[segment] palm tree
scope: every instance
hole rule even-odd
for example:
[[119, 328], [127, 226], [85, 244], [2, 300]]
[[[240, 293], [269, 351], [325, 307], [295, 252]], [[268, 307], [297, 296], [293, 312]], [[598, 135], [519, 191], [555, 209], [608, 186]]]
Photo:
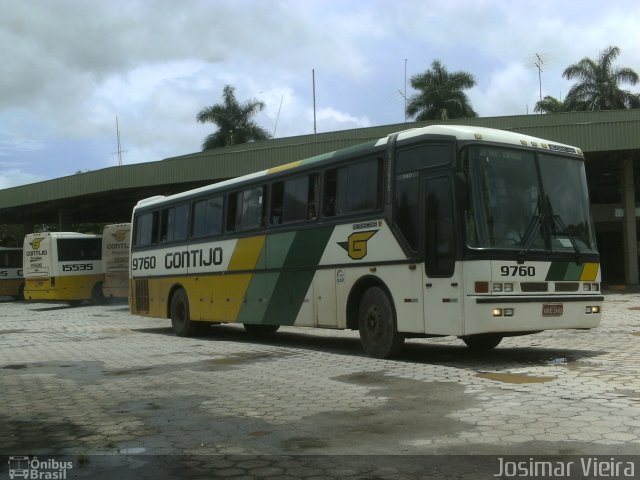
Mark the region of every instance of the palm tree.
[[570, 111], [567, 107], [566, 103], [552, 96], [545, 96], [543, 99], [537, 102], [533, 110], [538, 113], [558, 113]]
[[202, 145], [202, 151], [259, 140], [265, 140], [271, 138], [271, 134], [251, 120], [254, 115], [264, 109], [264, 103], [256, 100], [250, 100], [241, 105], [235, 97], [233, 86], [226, 85], [223, 90], [223, 102], [203, 108], [196, 116], [197, 121], [201, 123], [211, 122], [218, 126], [218, 131], [207, 136]]
[[412, 87], [421, 92], [410, 97], [406, 110], [407, 116], [414, 117], [419, 121], [430, 120], [439, 120], [459, 118], [477, 117], [477, 113], [472, 109], [467, 96], [464, 92], [465, 89], [472, 88], [476, 83], [474, 77], [469, 73], [461, 71], [449, 73], [439, 60], [433, 60], [431, 69], [412, 77], [410, 81]]
[[621, 49], [614, 46], [610, 46], [602, 52], [597, 60], [586, 57], [575, 64], [569, 65], [563, 73], [563, 77], [570, 80], [577, 79], [578, 83], [571, 87], [565, 101], [570, 110], [602, 110], [640, 108], [640, 95], [619, 88], [619, 83], [627, 83], [635, 86], [639, 80], [638, 74], [630, 68], [616, 68], [611, 64], [619, 54]]

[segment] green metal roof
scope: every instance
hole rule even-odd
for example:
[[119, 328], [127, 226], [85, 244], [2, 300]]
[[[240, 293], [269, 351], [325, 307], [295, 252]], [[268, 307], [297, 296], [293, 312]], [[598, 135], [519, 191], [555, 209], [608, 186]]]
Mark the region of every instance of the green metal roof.
[[0, 223], [51, 222], [59, 208], [83, 213], [76, 221], [127, 221], [125, 214], [140, 199], [156, 194], [168, 194], [288, 163], [383, 137], [397, 131], [434, 124], [452, 124], [471, 125], [508, 130], [580, 147], [585, 153], [621, 150], [640, 150], [640, 110], [624, 110], [478, 118], [431, 122], [414, 122], [275, 139], [185, 155], [152, 162], [107, 168], [36, 183], [0, 190]]

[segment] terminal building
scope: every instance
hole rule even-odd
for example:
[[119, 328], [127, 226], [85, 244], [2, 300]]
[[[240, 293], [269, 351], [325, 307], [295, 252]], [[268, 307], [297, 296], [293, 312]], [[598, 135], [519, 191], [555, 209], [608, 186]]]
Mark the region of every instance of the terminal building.
[[432, 122], [414, 122], [274, 139], [201, 152], [144, 163], [107, 168], [17, 187], [0, 190], [0, 224], [22, 224], [27, 234], [39, 223], [57, 224], [60, 230], [71, 230], [76, 223], [117, 223], [130, 221], [132, 208], [140, 199], [156, 195], [168, 195], [384, 137], [393, 132], [435, 124], [459, 124], [508, 130], [579, 147], [584, 151], [592, 214], [601, 258], [602, 280], [605, 285], [638, 285], [638, 233], [637, 217], [640, 213], [640, 167], [634, 165], [640, 162], [640, 109], [477, 118]]

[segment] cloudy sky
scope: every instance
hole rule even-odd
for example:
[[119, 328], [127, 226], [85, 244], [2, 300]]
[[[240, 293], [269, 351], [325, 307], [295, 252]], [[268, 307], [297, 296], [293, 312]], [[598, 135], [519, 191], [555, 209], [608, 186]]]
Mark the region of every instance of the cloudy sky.
[[[220, 102], [224, 84], [235, 86], [238, 100], [258, 99], [266, 105], [255, 121], [278, 138], [313, 133], [312, 70], [315, 70], [317, 132], [323, 132], [403, 122], [405, 80], [428, 69], [434, 59], [439, 59], [450, 72], [464, 70], [474, 75], [477, 85], [468, 92], [473, 107], [480, 116], [531, 114], [540, 92], [536, 53], [542, 58], [542, 94], [563, 98], [572, 83], [562, 78], [564, 67], [585, 57], [595, 58], [610, 44], [622, 49], [615, 65], [630, 67], [640, 73], [640, 10], [634, 0], [303, 0], [0, 0], [0, 189], [117, 165], [116, 118], [119, 120], [123, 164], [153, 161], [198, 151], [205, 136], [215, 130], [214, 124], [201, 125], [194, 119], [200, 108]], [[640, 87], [623, 87], [636, 92]]]

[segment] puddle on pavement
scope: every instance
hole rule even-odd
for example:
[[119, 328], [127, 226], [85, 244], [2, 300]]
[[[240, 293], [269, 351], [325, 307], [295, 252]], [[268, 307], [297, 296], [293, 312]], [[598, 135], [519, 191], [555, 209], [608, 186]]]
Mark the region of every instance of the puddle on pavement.
[[119, 370], [105, 371], [101, 372], [108, 376], [115, 376], [130, 375], [145, 374], [152, 370], [152, 367], [144, 367], [140, 368], [134, 368], [123, 370]]
[[132, 333], [131, 329], [125, 328], [106, 328], [98, 330], [98, 333]]
[[226, 358], [222, 358], [210, 360], [206, 360], [206, 364], [215, 366], [219, 366], [236, 365], [244, 363], [244, 361], [236, 357], [230, 357]]
[[145, 452], [147, 450], [144, 448], [138, 447], [134, 447], [132, 448], [128, 448], [118, 449], [118, 453], [120, 454], [131, 455], [141, 454]]
[[249, 353], [240, 354], [227, 357], [220, 357], [204, 361], [205, 365], [216, 366], [232, 366], [252, 363], [263, 360], [267, 361], [281, 358], [292, 355], [288, 353], [257, 353], [247, 352]]
[[7, 365], [2, 367], [3, 369], [16, 370], [20, 370], [28, 368], [26, 364], [11, 364], [13, 365]]
[[487, 372], [478, 372], [476, 375], [477, 377], [500, 382], [514, 384], [544, 383], [555, 380], [558, 377], [546, 376], [534, 376], [522, 373]]
[[283, 442], [284, 445], [287, 450], [305, 450], [312, 449], [325, 448], [329, 445], [327, 441], [318, 438], [306, 437], [298, 437], [294, 438], [291, 438]]

